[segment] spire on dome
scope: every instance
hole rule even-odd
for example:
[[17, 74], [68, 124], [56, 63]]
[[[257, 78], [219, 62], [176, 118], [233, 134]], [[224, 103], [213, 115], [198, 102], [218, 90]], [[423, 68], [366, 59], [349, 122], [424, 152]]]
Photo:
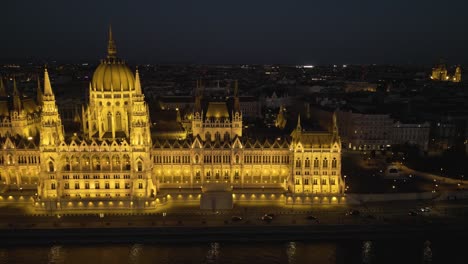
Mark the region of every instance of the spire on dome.
[[45, 68], [44, 73], [44, 96], [54, 96], [52, 89], [51, 84], [48, 73], [47, 68]]
[[6, 91], [3, 80], [3, 77], [0, 76], [0, 96], [6, 97], [7, 96]]
[[117, 51], [115, 43], [113, 39], [112, 29], [111, 25], [109, 25], [108, 42], [108, 47], [107, 49], [108, 53], [107, 58], [111, 58], [115, 59]]

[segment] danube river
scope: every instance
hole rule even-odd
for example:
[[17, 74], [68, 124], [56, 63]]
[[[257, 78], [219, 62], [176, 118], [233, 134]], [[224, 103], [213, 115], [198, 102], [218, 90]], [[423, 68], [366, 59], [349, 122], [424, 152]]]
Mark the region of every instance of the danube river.
[[407, 239], [398, 241], [388, 240], [367, 241], [347, 240], [340, 241], [282, 242], [219, 242], [155, 244], [112, 244], [78, 245], [22, 246], [16, 247], [0, 246], [0, 264], [7, 263], [24, 264], [28, 263], [79, 264], [96, 264], [101, 263], [124, 264], [150, 263], [155, 264], [175, 263], [247, 263], [251, 264], [294, 263], [403, 263], [467, 263], [465, 252], [465, 242], [461, 242], [447, 240], [433, 241], [425, 241]]

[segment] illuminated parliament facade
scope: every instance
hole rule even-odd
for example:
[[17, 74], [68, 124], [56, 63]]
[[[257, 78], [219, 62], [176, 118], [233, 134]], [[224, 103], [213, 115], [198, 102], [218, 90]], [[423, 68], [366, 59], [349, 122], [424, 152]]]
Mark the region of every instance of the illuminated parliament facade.
[[64, 208], [72, 203], [83, 208], [91, 208], [99, 204], [117, 208], [121, 207], [150, 208], [167, 200], [167, 194], [192, 193], [195, 198], [205, 186], [226, 185], [234, 195], [247, 190], [263, 192], [277, 190], [294, 195], [336, 196], [343, 193], [344, 186], [341, 174], [341, 145], [335, 118], [331, 130], [326, 132], [304, 131], [298, 116], [296, 128], [290, 133], [274, 138], [263, 137], [253, 138], [243, 136], [243, 118], [236, 91], [231, 105], [223, 101], [201, 103], [201, 95], [197, 93], [190, 121], [191, 127], [183, 138], [158, 137], [158, 133], [152, 133], [152, 126], [140, 81], [138, 70], [134, 74], [126, 64], [116, 56], [116, 48], [110, 30], [107, 56], [96, 69], [89, 85], [89, 100], [80, 113], [81, 130], [66, 136], [47, 69], [44, 73], [43, 87], [38, 87], [37, 101], [19, 95], [15, 85], [13, 96], [7, 96], [3, 80], [0, 89], [0, 108], [2, 121], [0, 131], [0, 175], [3, 186], [14, 186], [24, 188], [38, 188], [34, 203], [37, 207], [51, 210]]

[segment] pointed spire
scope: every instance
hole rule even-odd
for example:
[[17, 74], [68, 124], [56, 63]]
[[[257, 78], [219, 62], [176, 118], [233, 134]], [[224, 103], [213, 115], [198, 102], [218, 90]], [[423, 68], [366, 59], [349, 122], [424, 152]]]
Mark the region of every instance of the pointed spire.
[[234, 96], [237, 97], [238, 95], [238, 80], [235, 80], [234, 91]]
[[13, 82], [14, 89], [13, 92], [13, 106], [16, 111], [20, 112], [22, 107], [21, 99], [20, 98], [20, 94], [17, 87], [16, 80], [14, 77]]
[[240, 113], [241, 109], [240, 108], [240, 103], [238, 95], [238, 80], [235, 80], [234, 93], [234, 107], [235, 111]]
[[297, 124], [296, 129], [298, 131], [302, 131], [301, 123], [300, 114], [298, 114]]
[[332, 127], [333, 125], [332, 130], [334, 135], [337, 135], [338, 133], [337, 117], [337, 111], [334, 111], [332, 118]]
[[111, 25], [109, 25], [108, 42], [108, 47], [107, 49], [108, 53], [107, 58], [111, 58], [115, 59], [117, 51], [115, 43], [113, 39], [112, 29]]
[[53, 92], [52, 91], [51, 83], [49, 78], [49, 74], [48, 73], [47, 68], [45, 68], [44, 73], [44, 96], [54, 96]]
[[18, 94], [19, 96], [19, 92], [17, 88], [16, 78], [13, 78], [13, 87], [14, 87], [13, 91], [13, 95], [17, 96]]
[[3, 77], [0, 76], [0, 96], [5, 97], [7, 96], [6, 91], [3, 80]]
[[136, 69], [135, 82], [135, 88], [136, 92], [138, 95], [142, 94], [141, 84], [139, 74], [138, 68]]
[[73, 121], [76, 123], [81, 123], [80, 113], [79, 115], [78, 107], [75, 107], [74, 117]]
[[38, 74], [37, 77], [37, 102], [40, 106], [42, 103], [43, 97], [42, 88], [41, 90], [40, 78]]

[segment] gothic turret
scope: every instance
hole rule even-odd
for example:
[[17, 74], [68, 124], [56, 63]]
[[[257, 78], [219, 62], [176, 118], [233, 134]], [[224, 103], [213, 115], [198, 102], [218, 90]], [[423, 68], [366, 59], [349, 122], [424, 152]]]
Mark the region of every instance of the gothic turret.
[[53, 92], [47, 69], [45, 69], [44, 74], [44, 92], [42, 109], [41, 120], [41, 138], [40, 145], [44, 147], [53, 147], [57, 146], [60, 142], [64, 140], [63, 126], [61, 120], [55, 100], [55, 96]]

